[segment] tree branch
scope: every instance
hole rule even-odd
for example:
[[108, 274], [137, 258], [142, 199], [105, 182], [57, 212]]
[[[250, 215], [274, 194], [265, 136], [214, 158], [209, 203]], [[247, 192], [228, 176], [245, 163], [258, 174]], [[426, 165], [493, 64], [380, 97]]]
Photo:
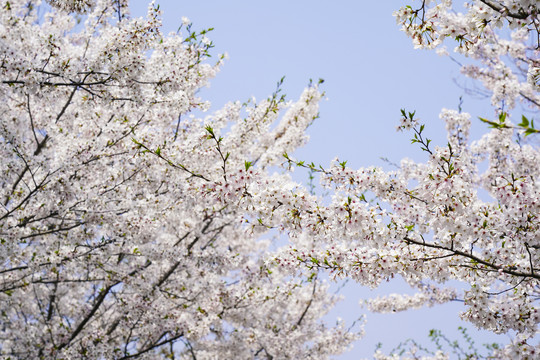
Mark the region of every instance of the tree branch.
[[[181, 333], [169, 339], [163, 340], [165, 341], [154, 343], [156, 344], [151, 345], [145, 349], [138, 352], [134, 354], [132, 354], [119, 358], [119, 360], [134, 358], [139, 356], [152, 350], [161, 346], [172, 342], [184, 336], [184, 335], [185, 334]], [[163, 335], [159, 338], [161, 339], [164, 335]]]
[[505, 268], [488, 262], [478, 257], [468, 253], [462, 251], [449, 248], [441, 245], [433, 244], [425, 242], [421, 242], [405, 237], [404, 240], [409, 244], [413, 244], [452, 252], [454, 256], [455, 255], [461, 256], [469, 259], [493, 269], [497, 271], [501, 271], [506, 274], [514, 276], [523, 277], [529, 277], [537, 279], [540, 279], [540, 275], [533, 272], [529, 273], [525, 273]]
[[524, 20], [528, 18], [530, 14], [528, 14], [523, 11], [521, 11], [517, 13], [510, 12], [510, 10], [505, 6], [500, 4], [500, 3], [489, 0], [479, 0], [483, 3], [488, 6], [492, 9], [498, 12], [513, 18], [518, 19]]

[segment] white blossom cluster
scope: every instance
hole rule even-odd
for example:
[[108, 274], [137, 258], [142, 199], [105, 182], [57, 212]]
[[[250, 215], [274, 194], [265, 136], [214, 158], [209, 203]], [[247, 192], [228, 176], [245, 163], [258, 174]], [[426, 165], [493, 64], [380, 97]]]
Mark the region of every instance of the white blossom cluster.
[[[351, 169], [337, 160], [331, 168], [321, 171], [325, 185], [336, 193], [330, 205], [302, 206], [301, 200], [288, 204], [291, 221], [289, 231], [293, 238], [301, 238], [300, 233], [306, 233], [312, 240], [310, 247], [303, 242], [291, 246], [274, 260], [278, 268], [293, 270], [302, 266], [308, 269], [325, 269], [337, 278], [348, 277], [366, 286], [375, 287], [385, 280], [400, 276], [420, 292], [414, 296], [396, 295], [369, 300], [370, 310], [382, 312], [399, 311], [455, 300], [463, 300], [466, 308], [461, 317], [480, 328], [499, 333], [517, 332], [521, 340], [512, 343], [498, 355], [511, 359], [517, 350], [522, 358], [535, 358], [539, 346], [534, 343], [539, 324], [540, 268], [540, 185], [537, 180], [540, 155], [538, 148], [515, 142], [512, 137], [515, 130], [505, 127], [493, 129], [480, 140], [470, 145], [468, 137], [470, 115], [444, 109], [441, 116], [448, 125], [448, 146], [432, 148], [424, 143], [430, 157], [426, 163], [402, 162], [400, 171], [386, 172], [378, 168]], [[461, 281], [468, 288], [461, 295], [443, 284], [450, 280]], [[487, 200], [479, 195], [479, 190], [486, 191], [493, 200]], [[376, 198], [377, 203], [366, 200], [367, 193]], [[487, 170], [480, 171], [479, 167], [487, 160]], [[430, 286], [425, 283], [439, 283], [437, 287]]]
[[421, 288], [421, 291], [413, 295], [391, 294], [387, 296], [379, 297], [367, 301], [367, 305], [370, 311], [381, 313], [399, 312], [411, 309], [418, 309], [426, 306], [431, 307], [437, 304], [445, 303], [457, 299], [457, 290], [450, 288], [444, 288], [440, 289], [428, 286]]
[[[209, 65], [207, 59], [211, 44], [206, 31], [194, 32], [185, 17], [180, 34], [162, 35], [159, 10], [151, 4], [146, 19], [130, 18], [126, 1], [108, 0], [84, 1], [50, 0], [47, 5], [34, 1], [12, 0], [0, 2], [0, 109], [2, 116], [0, 127], [0, 265], [0, 353], [3, 358], [32, 359], [67, 358], [77, 359], [178, 358], [216, 359], [275, 358], [324, 358], [343, 352], [361, 333], [340, 323], [328, 325], [321, 320], [339, 298], [328, 294], [326, 284], [315, 275], [306, 280], [264, 265], [263, 256], [269, 253], [270, 242], [261, 240], [270, 229], [255, 220], [258, 212], [267, 212], [296, 186], [287, 175], [271, 175], [266, 169], [281, 164], [283, 152], [291, 152], [306, 141], [304, 130], [316, 116], [321, 95], [316, 86], [308, 87], [297, 102], [286, 102], [277, 95], [248, 107], [235, 102], [203, 120], [189, 115], [192, 110], [208, 107], [196, 94], [215, 74], [219, 65]], [[76, 26], [82, 12], [84, 24]], [[267, 222], [281, 223], [279, 216]]]
[[538, 34], [540, 27], [540, 7], [537, 0], [469, 0], [464, 3], [465, 13], [457, 11], [452, 0], [420, 0], [403, 7], [394, 13], [395, 18], [407, 35], [411, 37], [416, 47], [429, 49], [440, 48], [439, 54], [448, 54], [442, 44], [451, 41], [456, 43], [455, 51], [480, 62], [480, 66], [473, 64], [464, 64], [461, 71], [471, 78], [480, 80], [486, 89], [491, 92], [493, 106], [503, 109], [513, 109], [516, 99], [535, 108], [540, 102], [540, 96], [538, 95], [540, 58], [540, 38]]
[[[448, 36], [458, 42], [458, 51], [482, 62], [482, 68], [469, 66], [463, 71], [484, 82], [500, 115], [492, 129], [474, 144], [469, 141], [470, 115], [445, 109], [440, 113], [448, 132], [448, 145], [435, 147], [428, 142], [414, 113], [404, 117], [401, 127], [415, 132], [415, 141], [430, 155], [424, 164], [404, 160], [397, 172], [374, 167], [351, 169], [337, 159], [328, 169], [294, 160], [287, 155], [306, 142], [305, 128], [317, 117], [321, 93], [315, 84], [306, 89], [297, 102], [288, 102], [277, 92], [263, 102], [232, 103], [202, 120], [189, 113], [195, 109], [206, 110], [209, 104], [196, 96], [222, 64], [208, 65], [208, 52], [212, 45], [207, 31], [194, 32], [188, 19], [184, 17], [179, 34], [162, 35], [159, 10], [151, 4], [146, 19], [131, 19], [125, 0], [50, 0], [47, 5], [20, 0], [1, 1], [0, 24], [0, 158], [0, 264], [0, 352], [3, 357], [35, 359], [44, 358], [198, 358], [323, 359], [342, 352], [362, 333], [349, 331], [341, 321], [332, 327], [320, 320], [338, 299], [327, 292], [328, 285], [318, 277], [318, 271], [326, 271], [336, 278], [349, 277], [370, 288], [399, 275], [419, 292], [415, 296], [394, 295], [368, 301], [374, 311], [397, 311], [462, 299], [466, 307], [461, 318], [495, 333], [516, 333], [511, 343], [492, 354], [499, 358], [537, 358], [540, 286], [540, 196], [538, 147], [514, 140], [516, 132], [523, 132], [502, 110], [522, 100], [537, 110], [540, 100], [535, 80], [539, 50], [529, 43], [539, 21], [536, 1], [469, 1], [466, 14], [453, 12], [451, 1], [422, 1], [418, 9], [405, 6], [395, 16], [419, 47], [438, 47]], [[332, 196], [329, 203], [292, 181], [285, 166], [280, 174], [271, 171], [284, 163], [316, 170]], [[272, 228], [288, 236], [290, 244], [274, 253], [267, 238]], [[465, 290], [460, 293], [445, 285], [450, 279], [464, 283]], [[513, 34], [506, 40], [497, 35], [498, 29], [509, 26]], [[500, 59], [504, 56], [516, 61], [511, 65]], [[437, 352], [435, 359], [446, 359], [448, 355]], [[392, 358], [377, 352], [376, 359]]]
[[[492, 354], [495, 358], [536, 359], [540, 350], [538, 336], [540, 285], [540, 194], [539, 174], [540, 154], [535, 142], [516, 141], [516, 135], [538, 132], [528, 121], [518, 126], [507, 112], [520, 100], [537, 112], [540, 108], [538, 88], [529, 81], [538, 61], [538, 4], [534, 1], [469, 1], [466, 15], [453, 10], [452, 1], [421, 1], [417, 7], [405, 6], [394, 15], [419, 47], [432, 48], [439, 46], [446, 37], [458, 42], [457, 51], [480, 61], [483, 67], [468, 66], [463, 69], [467, 75], [480, 80], [490, 93], [499, 118], [489, 122], [493, 128], [478, 141], [471, 143], [469, 139], [470, 115], [460, 111], [443, 109], [440, 116], [446, 124], [448, 142], [446, 146], [435, 146], [428, 141], [421, 125], [413, 121], [413, 113], [403, 117], [400, 129], [412, 129], [416, 143], [430, 155], [426, 163], [403, 160], [399, 170], [388, 172], [372, 167], [355, 170], [336, 160], [330, 168], [320, 170], [323, 183], [334, 194], [330, 205], [296, 206], [288, 212], [295, 223], [289, 230], [294, 239], [302, 239], [301, 233], [308, 234], [311, 240], [309, 247], [302, 241], [292, 245], [273, 261], [278, 267], [293, 270], [303, 266], [308, 269], [325, 269], [336, 277], [349, 277], [366, 286], [375, 287], [385, 280], [400, 276], [420, 292], [415, 295], [393, 295], [367, 301], [373, 311], [392, 312], [454, 300], [463, 301], [466, 309], [460, 316], [477, 327], [498, 333], [517, 334], [511, 343]], [[450, 280], [461, 281], [466, 288], [464, 292], [456, 292], [444, 284]], [[425, 285], [438, 289], [438, 293], [426, 292]], [[509, 24], [511, 34], [507, 39], [502, 37]], [[504, 11], [493, 11], [501, 5]]]

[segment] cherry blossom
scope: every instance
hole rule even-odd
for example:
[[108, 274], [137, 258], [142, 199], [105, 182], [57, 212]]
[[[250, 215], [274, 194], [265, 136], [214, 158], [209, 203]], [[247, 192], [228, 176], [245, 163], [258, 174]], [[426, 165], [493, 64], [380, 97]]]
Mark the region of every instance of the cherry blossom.
[[[434, 49], [453, 39], [457, 45], [454, 51], [477, 62], [463, 67], [465, 75], [479, 80], [492, 95], [495, 118], [480, 119], [492, 128], [477, 141], [470, 141], [471, 115], [458, 110], [443, 109], [439, 117], [446, 123], [447, 143], [436, 146], [427, 137], [429, 132], [413, 112], [402, 110], [398, 130], [412, 132], [412, 141], [429, 156], [424, 164], [404, 159], [398, 170], [388, 171], [375, 167], [352, 169], [345, 162], [336, 159], [330, 167], [317, 166], [286, 156], [287, 164], [320, 172], [323, 185], [334, 194], [328, 205], [319, 200], [305, 207], [299, 199], [308, 196], [299, 190], [295, 192], [297, 201], [287, 204], [290, 223], [286, 224], [293, 243], [273, 260], [275, 266], [293, 271], [323, 269], [336, 278], [350, 278], [366, 286], [377, 287], [382, 282], [399, 276], [418, 292], [414, 295], [395, 294], [367, 301], [372, 311], [393, 312], [451, 301], [460, 301], [466, 306], [460, 317], [479, 328], [498, 333], [514, 334], [511, 343], [491, 354], [497, 358], [536, 358], [539, 350], [538, 339], [539, 307], [540, 189], [538, 179], [539, 149], [525, 137], [538, 132], [531, 120], [512, 110], [519, 101], [534, 111], [540, 110], [540, 101], [536, 76], [539, 50], [538, 35], [539, 22], [537, 1], [470, 1], [465, 4], [466, 13], [457, 12], [452, 1], [419, 1], [416, 5], [404, 6], [393, 15], [418, 48]], [[461, 283], [461, 291], [447, 284]], [[385, 358], [381, 352], [374, 357]]]
[[146, 19], [130, 17], [126, 1], [107, 0], [30, 2], [13, 0], [3, 2], [0, 17], [0, 61], [2, 125], [0, 135], [1, 170], [0, 257], [1, 316], [0, 349], [2, 356], [21, 359], [70, 358], [108, 359], [185, 357], [203, 359], [228, 358], [324, 358], [343, 352], [361, 334], [342, 323], [328, 324], [321, 320], [339, 298], [328, 294], [328, 285], [315, 274], [307, 279], [265, 266], [264, 257], [273, 245], [269, 228], [253, 222], [255, 212], [265, 212], [287, 190], [298, 186], [285, 174], [272, 174], [269, 169], [281, 163], [283, 152], [290, 152], [307, 141], [304, 131], [317, 115], [320, 93], [315, 83], [306, 89], [297, 102], [288, 102], [277, 92], [267, 100], [247, 105], [232, 103], [204, 119], [193, 116], [194, 110], [205, 111], [209, 105], [196, 94], [217, 72], [222, 61], [212, 65], [207, 59], [212, 44], [208, 30], [194, 31], [188, 19], [183, 17], [179, 34], [162, 35], [159, 8], [150, 3]]
[[[467, 1], [464, 12], [455, 11], [452, 1], [421, 1], [397, 10], [394, 17], [418, 48], [441, 49], [445, 42], [456, 41], [455, 51], [472, 62], [463, 65], [464, 74], [480, 81], [490, 94], [495, 112], [482, 120], [491, 127], [477, 142], [470, 139], [471, 115], [460, 110], [442, 109], [440, 117], [446, 124], [447, 144], [431, 144], [428, 130], [414, 111], [402, 110], [398, 130], [410, 133], [413, 141], [427, 156], [425, 163], [404, 159], [397, 171], [372, 166], [353, 170], [337, 158], [329, 167], [294, 159], [293, 151], [307, 142], [306, 128], [318, 117], [318, 104], [325, 94], [312, 82], [295, 102], [286, 100], [279, 88], [263, 101], [233, 102], [205, 117], [209, 104], [197, 94], [217, 73], [225, 56], [210, 64], [211, 29], [195, 31], [188, 18], [181, 18], [179, 33], [162, 35], [159, 8], [151, 3], [146, 18], [130, 18], [127, 0], [52, 0], [45, 2], [3, 1], [0, 24], [1, 127], [0, 298], [0, 353], [11, 358], [227, 358], [326, 358], [345, 351], [362, 333], [340, 321], [330, 325], [321, 319], [339, 299], [329, 293], [321, 271], [336, 279], [349, 278], [372, 288], [391, 278], [401, 277], [418, 293], [411, 295], [395, 294], [366, 301], [372, 311], [391, 312], [455, 301], [464, 302], [463, 319], [482, 329], [513, 335], [510, 343], [492, 354], [498, 358], [537, 358], [540, 289], [538, 147], [525, 138], [538, 132], [532, 120], [514, 109], [519, 102], [537, 111], [540, 106], [538, 87], [538, 4], [533, 0]], [[319, 197], [290, 178], [294, 166], [317, 172], [330, 197]], [[276, 250], [272, 238], [286, 235], [287, 245]], [[377, 351], [375, 359], [396, 358]], [[433, 358], [449, 358], [440, 351]], [[406, 355], [416, 359], [415, 348]]]

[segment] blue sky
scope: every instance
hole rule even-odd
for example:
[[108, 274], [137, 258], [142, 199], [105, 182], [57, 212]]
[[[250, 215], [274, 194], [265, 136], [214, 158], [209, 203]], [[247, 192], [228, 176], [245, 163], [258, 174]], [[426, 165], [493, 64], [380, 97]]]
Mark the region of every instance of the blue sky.
[[[329, 98], [321, 104], [320, 118], [307, 130], [311, 137], [309, 144], [294, 154], [297, 158], [325, 166], [337, 156], [354, 168], [373, 165], [388, 167], [380, 158], [385, 157], [397, 163], [405, 156], [420, 161], [426, 158], [419, 148], [410, 144], [410, 135], [394, 131], [402, 108], [416, 112], [426, 125], [427, 135], [437, 144], [445, 144], [444, 126], [437, 116], [443, 107], [456, 109], [463, 94], [463, 110], [476, 116], [489, 117], [494, 114], [488, 100], [470, 97], [458, 84], [472, 86], [459, 72], [459, 67], [447, 57], [440, 57], [433, 52], [414, 50], [410, 40], [399, 30], [391, 13], [403, 3], [395, 1], [307, 1], [303, 0], [245, 1], [189, 1], [157, 0], [163, 13], [164, 32], [175, 31], [181, 23], [181, 17], [186, 15], [193, 23], [194, 29], [215, 28], [209, 36], [216, 46], [213, 50], [216, 60], [219, 53], [228, 52], [229, 58], [209, 88], [200, 92], [203, 98], [212, 101], [214, 111], [229, 101], [244, 101], [253, 96], [260, 100], [270, 95], [279, 79], [286, 76], [283, 91], [291, 99], [297, 98], [310, 79], [324, 78], [323, 89]], [[338, 359], [354, 359], [371, 356], [376, 343], [383, 342], [387, 350], [410, 337], [426, 344], [429, 329], [441, 329], [451, 337], [455, 336], [458, 325], [466, 325], [478, 344], [498, 339], [493, 334], [475, 332], [473, 327], [456, 319], [462, 305], [456, 303], [428, 309], [388, 315], [367, 314], [366, 337], [349, 353]], [[351, 283], [342, 290], [347, 299], [331, 314], [351, 321], [366, 312], [357, 304], [363, 298], [407, 290], [400, 282], [390, 282], [374, 292]], [[134, 16], [143, 16], [146, 10], [147, 0], [135, 0], [132, 7]], [[486, 128], [477, 120], [472, 127], [473, 138], [477, 138]], [[297, 178], [297, 181], [306, 182], [308, 178]], [[503, 335], [498, 341], [507, 341]]]

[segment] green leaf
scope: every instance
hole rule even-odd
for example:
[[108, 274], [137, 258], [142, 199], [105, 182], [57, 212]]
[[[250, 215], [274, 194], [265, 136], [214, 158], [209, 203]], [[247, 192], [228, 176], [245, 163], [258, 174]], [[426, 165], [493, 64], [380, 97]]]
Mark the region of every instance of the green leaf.
[[490, 128], [504, 128], [505, 126], [499, 123], [494, 122], [481, 117], [478, 118], [481, 120], [481, 121], [490, 125]]
[[521, 123], [518, 124], [518, 126], [526, 128], [529, 126], [529, 120], [523, 115], [522, 114], [522, 119]]
[[505, 121], [507, 114], [506, 112], [502, 112], [499, 116], [499, 123], [503, 124]]

